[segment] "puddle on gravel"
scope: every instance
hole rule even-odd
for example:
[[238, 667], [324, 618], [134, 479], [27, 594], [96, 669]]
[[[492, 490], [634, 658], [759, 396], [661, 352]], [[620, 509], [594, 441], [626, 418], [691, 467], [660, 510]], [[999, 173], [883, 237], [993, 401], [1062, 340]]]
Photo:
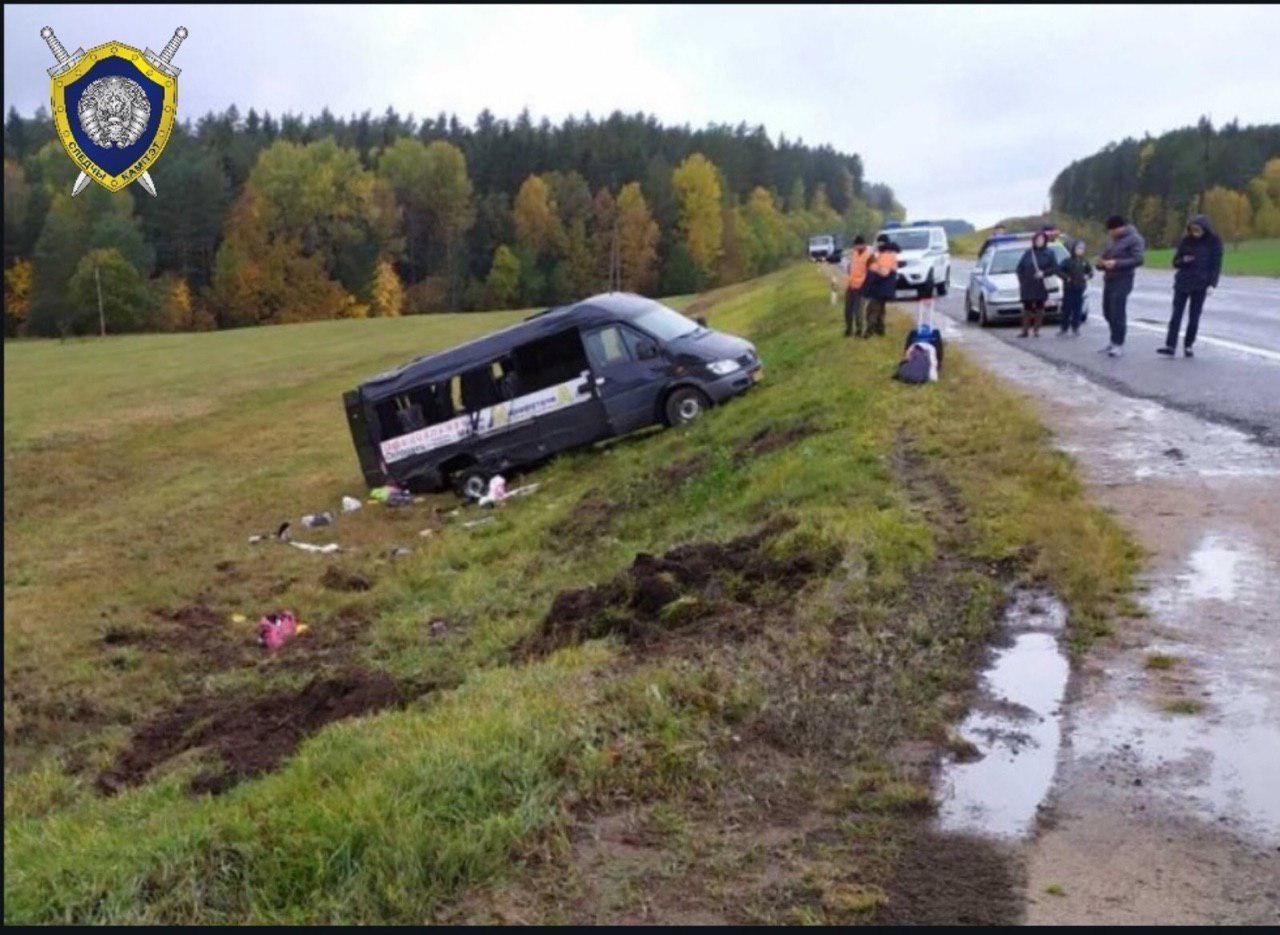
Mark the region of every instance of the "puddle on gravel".
[[[1072, 718], [1072, 744], [1076, 757], [1118, 765], [1109, 771], [1111, 782], [1140, 783], [1153, 794], [1185, 803], [1203, 819], [1266, 842], [1280, 843], [1280, 664], [1280, 566], [1247, 538], [1216, 530], [1205, 535], [1185, 559], [1185, 566], [1143, 600], [1152, 618], [1163, 622], [1165, 636], [1157, 650], [1181, 661], [1168, 673], [1169, 681], [1119, 660], [1107, 673], [1112, 685]], [[1179, 714], [1163, 711], [1159, 701], [1178, 685], [1186, 696], [1205, 706], [1196, 714]]]
[[1066, 609], [1054, 596], [1041, 592], [1018, 592], [1005, 614], [1004, 631], [1012, 639], [1011, 645], [997, 649], [981, 680], [979, 701], [959, 727], [959, 734], [976, 747], [981, 757], [968, 763], [952, 758], [943, 762], [938, 786], [941, 802], [937, 819], [941, 830], [1004, 838], [1026, 836], [1033, 828], [1039, 807], [1051, 787], [1062, 739], [1062, 706], [1069, 673], [1069, 660], [1057, 641], [1066, 623]]
[[1237, 568], [1242, 556], [1236, 548], [1215, 536], [1210, 535], [1204, 538], [1188, 560], [1192, 570], [1184, 577], [1191, 597], [1198, 600], [1214, 599], [1224, 601], [1231, 601], [1235, 599], [1237, 588]]

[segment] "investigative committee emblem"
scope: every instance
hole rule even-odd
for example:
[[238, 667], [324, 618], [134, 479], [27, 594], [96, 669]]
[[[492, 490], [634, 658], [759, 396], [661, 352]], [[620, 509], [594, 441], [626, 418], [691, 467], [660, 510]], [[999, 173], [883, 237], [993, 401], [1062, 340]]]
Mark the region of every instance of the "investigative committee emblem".
[[59, 142], [81, 171], [71, 190], [77, 196], [92, 180], [115, 193], [136, 180], [153, 197], [157, 192], [148, 170], [164, 151], [176, 119], [178, 68], [171, 62], [188, 31], [180, 26], [159, 54], [147, 49], [144, 53], [121, 42], [111, 42], [69, 54], [48, 25], [39, 31], [57, 61], [50, 69], [53, 119]]

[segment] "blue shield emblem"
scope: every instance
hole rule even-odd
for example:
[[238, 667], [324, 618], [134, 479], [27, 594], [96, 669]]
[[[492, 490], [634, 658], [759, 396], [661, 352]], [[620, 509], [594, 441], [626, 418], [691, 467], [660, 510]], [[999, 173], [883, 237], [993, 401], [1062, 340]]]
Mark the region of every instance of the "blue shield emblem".
[[166, 66], [158, 57], [118, 42], [110, 42], [68, 59], [52, 78], [53, 118], [59, 141], [83, 174], [114, 193], [138, 179], [153, 193], [147, 170], [159, 158], [171, 134], [176, 116], [177, 70]]

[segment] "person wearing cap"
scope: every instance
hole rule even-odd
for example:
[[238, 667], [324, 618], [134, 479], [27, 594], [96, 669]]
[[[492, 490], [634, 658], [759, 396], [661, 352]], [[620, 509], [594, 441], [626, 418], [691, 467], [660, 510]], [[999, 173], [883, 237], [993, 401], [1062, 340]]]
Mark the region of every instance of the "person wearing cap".
[[864, 337], [885, 334], [885, 319], [886, 303], [893, 300], [896, 295], [899, 246], [882, 234], [877, 240], [877, 250], [868, 265], [868, 272], [865, 288], [869, 298], [867, 305], [867, 322]]
[[854, 238], [853, 248], [848, 255], [848, 276], [846, 282], [845, 307], [845, 336], [863, 337], [864, 328], [863, 305], [863, 292], [867, 279], [868, 267], [872, 254], [863, 236], [859, 235]]
[[1133, 287], [1136, 268], [1144, 264], [1145, 256], [1145, 242], [1139, 232], [1120, 215], [1113, 215], [1105, 222], [1109, 240], [1098, 259], [1095, 267], [1103, 273], [1103, 312], [1110, 329], [1109, 344], [1098, 352], [1117, 358], [1122, 356], [1127, 327], [1127, 300]]

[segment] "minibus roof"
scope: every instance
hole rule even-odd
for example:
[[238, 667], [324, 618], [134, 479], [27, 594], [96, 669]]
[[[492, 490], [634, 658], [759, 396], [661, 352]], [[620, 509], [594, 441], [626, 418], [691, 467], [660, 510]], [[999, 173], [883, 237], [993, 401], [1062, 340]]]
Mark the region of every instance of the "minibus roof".
[[492, 333], [435, 354], [420, 357], [398, 368], [380, 374], [360, 384], [359, 391], [365, 401], [377, 401], [414, 389], [425, 383], [438, 381], [491, 361], [526, 343], [554, 334], [569, 327], [588, 326], [632, 318], [661, 304], [653, 300], [629, 293], [604, 293], [564, 306], [554, 308]]

